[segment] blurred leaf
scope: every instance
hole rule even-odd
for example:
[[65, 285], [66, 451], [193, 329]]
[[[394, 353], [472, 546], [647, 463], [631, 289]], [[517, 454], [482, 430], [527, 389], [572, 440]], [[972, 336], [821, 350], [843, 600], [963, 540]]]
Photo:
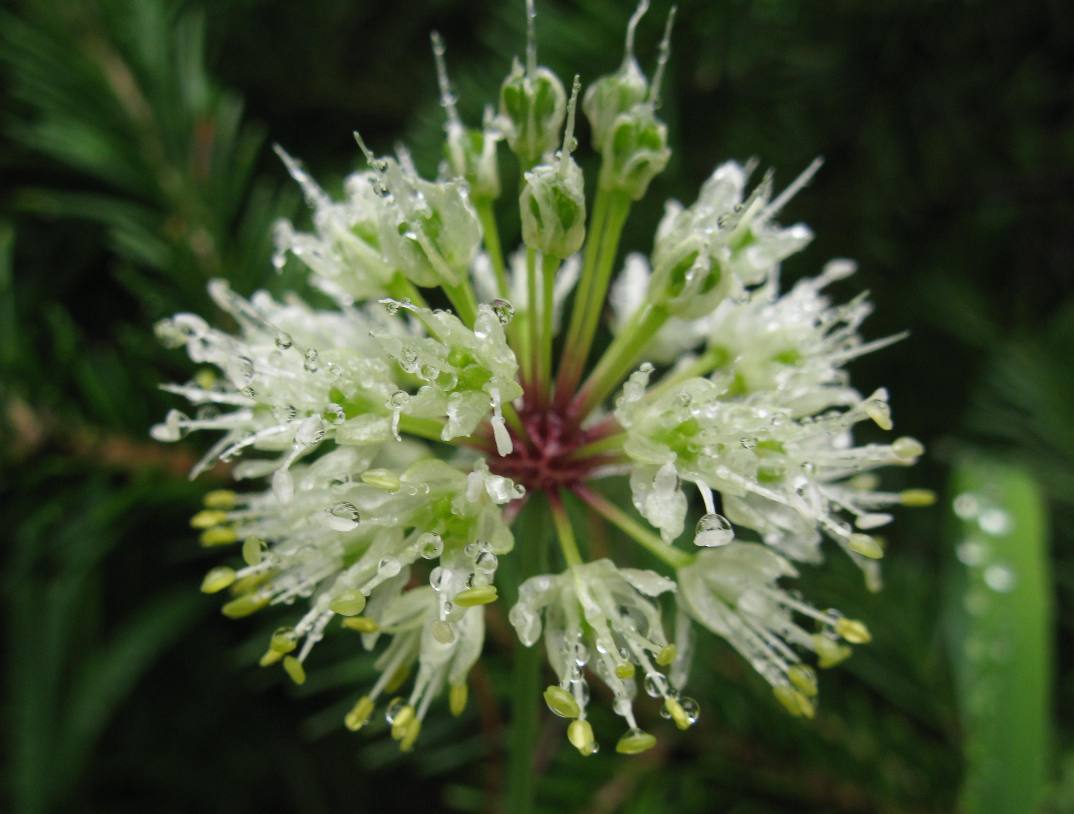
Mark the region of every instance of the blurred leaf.
[[967, 814], [1026, 814], [1037, 810], [1042, 801], [1049, 768], [1051, 733], [1050, 683], [1051, 679], [1051, 584], [1043, 498], [1038, 484], [1025, 470], [984, 458], [967, 458], [957, 465], [952, 481], [953, 508], [956, 515], [955, 566], [952, 617], [952, 646], [958, 680], [967, 771], [962, 798]]

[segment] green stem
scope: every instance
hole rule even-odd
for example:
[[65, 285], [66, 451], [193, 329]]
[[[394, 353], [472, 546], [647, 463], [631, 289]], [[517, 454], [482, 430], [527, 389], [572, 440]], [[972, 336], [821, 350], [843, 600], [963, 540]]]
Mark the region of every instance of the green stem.
[[[534, 756], [538, 738], [541, 648], [537, 646], [527, 647], [519, 645], [514, 657], [511, 700], [512, 713], [510, 731], [508, 738], [508, 762], [507, 785], [503, 810], [516, 814], [532, 814], [534, 807], [536, 771]], [[547, 570], [547, 526], [544, 520], [544, 507], [542, 497], [537, 493], [531, 497], [515, 524], [518, 553], [506, 561], [516, 566], [510, 572], [514, 578], [507, 580], [508, 599], [516, 602], [518, 588], [524, 580]]]
[[560, 265], [560, 259], [542, 255], [541, 262], [542, 290], [541, 325], [536, 381], [538, 397], [543, 402], [547, 399], [551, 380], [553, 340], [554, 289], [556, 274]]
[[486, 251], [489, 256], [497, 284], [498, 293], [501, 298], [508, 299], [510, 289], [506, 273], [506, 268], [492, 202], [489, 198], [474, 202], [475, 209], [482, 227]]
[[693, 562], [693, 556], [663, 542], [657, 534], [647, 529], [619, 508], [602, 496], [583, 485], [576, 485], [573, 490], [584, 502], [670, 567], [677, 570]]
[[571, 567], [579, 565], [583, 562], [571, 524], [564, 507], [560, 493], [549, 493], [549, 500], [553, 522], [556, 530], [561, 550], [567, 565]]
[[603, 311], [603, 307], [617, 256], [619, 242], [631, 207], [631, 199], [622, 192], [611, 192], [608, 215], [601, 238], [598, 264], [593, 276], [586, 308], [583, 315], [584, 320], [577, 347], [573, 351], [583, 366], [587, 359]]
[[524, 355], [526, 362], [524, 373], [524, 381], [533, 382], [538, 366], [539, 330], [540, 324], [538, 312], [537, 261], [537, 249], [527, 248], [526, 253], [526, 282], [527, 298], [526, 317], [527, 337]]
[[399, 300], [407, 299], [416, 306], [423, 307], [427, 307], [426, 301], [415, 285], [400, 272], [396, 272], [389, 283], [385, 287], [386, 292], [393, 298]]
[[467, 327], [472, 327], [477, 316], [477, 302], [475, 294], [468, 280], [463, 278], [457, 285], [452, 285], [444, 281], [441, 286], [451, 303], [460, 319]]
[[441, 434], [444, 426], [444, 422], [434, 418], [422, 418], [404, 415], [399, 416], [399, 432], [413, 435], [430, 440], [441, 441]]
[[600, 257], [609, 209], [614, 194], [602, 187], [598, 187], [586, 240], [582, 268], [573, 303], [570, 322], [564, 345], [564, 352], [558, 378], [556, 400], [564, 404], [569, 398], [581, 377], [586, 358], [578, 358], [577, 348], [581, 347], [589, 310], [591, 310], [592, 290], [596, 282], [597, 268]]
[[689, 379], [705, 375], [724, 365], [727, 360], [727, 353], [721, 348], [708, 348], [704, 353], [681, 369], [669, 372], [654, 386], [648, 389], [644, 395], [643, 400], [650, 401], [660, 397], [675, 387]]
[[584, 445], [576, 449], [568, 456], [568, 460], [578, 460], [594, 456], [621, 453], [627, 436], [626, 432], [621, 432]]
[[579, 423], [617, 387], [637, 361], [647, 343], [669, 318], [667, 311], [659, 306], [645, 306], [635, 314], [609, 347], [575, 398], [571, 411], [573, 421]]

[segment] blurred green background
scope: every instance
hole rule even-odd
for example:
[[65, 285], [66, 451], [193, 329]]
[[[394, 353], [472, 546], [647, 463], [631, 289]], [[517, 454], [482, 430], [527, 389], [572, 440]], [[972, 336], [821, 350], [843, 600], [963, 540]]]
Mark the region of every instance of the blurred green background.
[[[381, 152], [404, 140], [425, 172], [435, 171], [441, 133], [428, 31], [442, 31], [463, 115], [473, 124], [523, 44], [522, 0], [230, 1], [53, 0], [7, 4], [0, 12], [0, 511], [4, 647], [0, 811], [41, 812], [496, 811], [504, 781], [511, 643], [501, 619], [473, 681], [471, 710], [459, 721], [432, 714], [416, 753], [401, 757], [389, 740], [346, 732], [338, 722], [372, 669], [342, 638], [321, 645], [309, 682], [299, 690], [254, 663], [275, 618], [229, 623], [196, 585], [217, 554], [200, 550], [186, 522], [213, 479], [191, 485], [184, 477], [202, 439], [168, 449], [149, 442], [146, 429], [170, 406], [157, 381], [187, 378], [190, 367], [153, 341], [152, 322], [179, 309], [211, 313], [204, 282], [222, 274], [241, 292], [302, 286], [293, 269], [276, 276], [268, 263], [271, 220], [300, 212], [298, 197], [267, 145], [278, 140], [333, 190], [359, 161], [351, 133], [356, 127]], [[862, 270], [839, 294], [869, 289], [878, 307], [866, 330], [874, 338], [909, 327], [909, 339], [854, 364], [859, 389], [888, 385], [899, 431], [921, 437], [931, 453], [913, 472], [890, 475], [890, 484], [928, 486], [942, 495], [936, 508], [902, 512], [891, 532], [884, 593], [870, 596], [843, 557], [804, 575], [806, 595], [868, 621], [875, 642], [823, 680], [821, 713], [808, 725], [783, 715], [760, 680], [723, 643], [704, 637], [690, 687], [703, 706], [700, 726], [678, 735], [653, 715], [661, 746], [641, 758], [577, 757], [551, 720], [537, 742], [539, 810], [603, 812], [1074, 812], [1074, 684], [1070, 678], [1074, 572], [1074, 8], [1068, 2], [683, 0], [664, 97], [675, 156], [627, 227], [627, 249], [647, 250], [666, 197], [689, 199], [718, 160], [756, 156], [785, 184], [817, 154], [827, 159], [821, 175], [785, 212], [814, 226], [817, 241], [786, 269], [790, 278], [815, 271], [830, 256], [856, 257]], [[615, 0], [542, 1], [538, 25], [543, 63], [587, 81], [618, 66], [628, 4]], [[659, 1], [637, 36], [642, 63], [650, 70], [667, 3]], [[619, 732], [607, 711], [595, 713], [598, 732]]]

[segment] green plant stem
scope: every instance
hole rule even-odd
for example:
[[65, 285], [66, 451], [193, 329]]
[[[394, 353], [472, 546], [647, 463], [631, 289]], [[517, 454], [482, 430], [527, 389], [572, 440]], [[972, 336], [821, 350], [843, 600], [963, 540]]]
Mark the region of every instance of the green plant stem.
[[508, 299], [510, 288], [506, 273], [506, 268], [492, 201], [487, 198], [474, 202], [475, 209], [482, 227], [486, 251], [489, 257], [496, 280], [498, 293], [501, 298]]
[[610, 522], [641, 545], [647, 550], [670, 567], [677, 570], [691, 563], [695, 557], [663, 542], [657, 534], [644, 527], [621, 509], [599, 494], [582, 485], [574, 486], [575, 494]]
[[572, 527], [561, 498], [560, 494], [550, 493], [549, 498], [553, 522], [556, 530], [561, 550], [567, 565], [571, 567], [579, 565], [583, 562]]
[[[534, 753], [538, 738], [541, 649], [537, 646], [525, 647], [520, 645], [514, 657], [511, 702], [512, 713], [508, 745], [508, 777], [503, 810], [515, 814], [531, 814], [534, 809], [536, 771]], [[544, 520], [545, 508], [541, 494], [531, 496], [515, 524], [518, 548], [514, 578], [508, 599], [517, 600], [518, 588], [524, 580], [547, 570], [548, 528]]]
[[689, 379], [705, 375], [722, 366], [726, 358], [726, 353], [720, 348], [709, 348], [695, 360], [679, 370], [670, 371], [654, 386], [648, 389], [641, 399], [645, 401], [650, 401], [660, 397], [675, 387]]
[[667, 311], [659, 306], [645, 306], [635, 314], [609, 347], [576, 396], [570, 412], [574, 422], [579, 423], [616, 388], [637, 361], [645, 346], [651, 338], [669, 318]]
[[531, 247], [526, 249], [526, 284], [527, 296], [526, 319], [526, 341], [523, 356], [525, 361], [524, 370], [524, 380], [528, 382], [534, 382], [538, 365], [539, 332], [540, 322], [538, 313], [539, 307], [537, 279], [537, 251]]
[[452, 285], [444, 281], [441, 286], [451, 303], [460, 319], [467, 327], [473, 327], [477, 312], [477, 302], [475, 294], [468, 280], [463, 278], [458, 284]]
[[427, 307], [427, 303], [423, 296], [414, 284], [400, 272], [396, 272], [390, 281], [385, 287], [386, 292], [393, 298], [399, 300], [407, 299], [416, 306], [423, 307]]
[[629, 213], [631, 204], [629, 197], [621, 193], [598, 188], [592, 220], [588, 234], [581, 275], [572, 311], [557, 387], [557, 400], [564, 403], [569, 399], [581, 378], [602, 310], [623, 227]]
[[621, 453], [627, 436], [626, 432], [619, 432], [599, 440], [588, 443], [576, 449], [567, 457], [571, 460], [577, 460], [595, 456]]
[[552, 372], [554, 292], [556, 274], [560, 265], [559, 258], [541, 255], [542, 294], [540, 340], [539, 344], [536, 377], [536, 385], [539, 398], [544, 405], [549, 395]]

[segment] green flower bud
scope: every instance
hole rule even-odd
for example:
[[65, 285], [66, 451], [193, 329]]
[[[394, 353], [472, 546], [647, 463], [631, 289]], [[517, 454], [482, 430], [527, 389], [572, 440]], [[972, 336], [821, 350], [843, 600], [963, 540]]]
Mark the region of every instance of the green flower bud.
[[618, 117], [644, 101], [648, 92], [648, 84], [632, 55], [628, 57], [617, 72], [599, 78], [587, 88], [582, 105], [583, 110], [592, 128], [592, 147], [599, 152], [603, 152], [606, 138], [611, 131], [614, 123]]
[[530, 247], [555, 258], [565, 258], [580, 250], [585, 237], [585, 217], [584, 177], [581, 170], [569, 154], [573, 146], [573, 126], [580, 81], [576, 76], [571, 99], [563, 148], [553, 163], [539, 165], [525, 174], [526, 182], [520, 196], [520, 210], [524, 243]]
[[445, 156], [452, 173], [466, 181], [472, 200], [494, 200], [500, 196], [501, 188], [497, 157], [498, 134], [490, 129], [480, 130], [448, 125], [444, 150]]
[[507, 143], [527, 168], [538, 162], [544, 153], [554, 148], [558, 142], [566, 111], [566, 92], [560, 80], [547, 68], [541, 67], [529, 72], [516, 60], [501, 87], [500, 96], [500, 112], [505, 126]]
[[636, 106], [629, 111], [617, 116], [605, 138], [601, 151], [603, 160], [599, 184], [604, 188], [622, 191], [636, 201], [643, 197], [652, 179], [666, 167], [671, 154], [667, 144], [667, 129], [665, 124], [656, 119], [652, 104], [645, 103]]
[[400, 161], [375, 158], [356, 132], [355, 137], [377, 175], [376, 184], [385, 201], [379, 225], [381, 247], [387, 260], [417, 286], [458, 285], [476, 255], [482, 236], [481, 226], [463, 183], [454, 181], [432, 182], [419, 178], [405, 155]]

